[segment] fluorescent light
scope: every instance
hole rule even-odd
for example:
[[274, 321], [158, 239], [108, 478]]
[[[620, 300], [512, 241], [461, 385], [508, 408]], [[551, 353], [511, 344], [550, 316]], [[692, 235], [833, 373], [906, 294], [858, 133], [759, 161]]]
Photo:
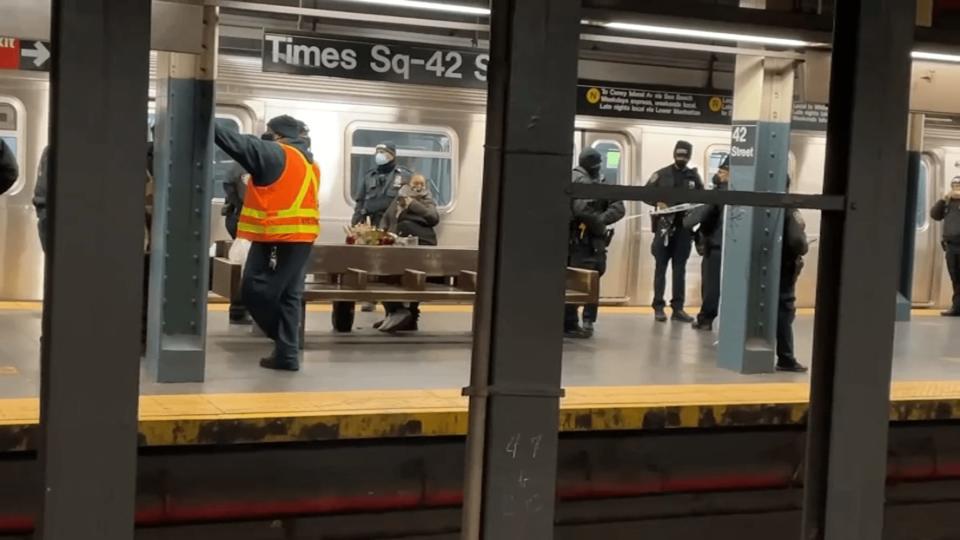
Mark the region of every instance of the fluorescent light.
[[912, 58], [922, 60], [927, 60], [945, 62], [949, 62], [960, 63], [960, 55], [937, 53], [921, 51], [913, 51], [911, 54]]
[[486, 8], [480, 7], [416, 0], [347, 0], [350, 2], [360, 4], [377, 5], [391, 7], [417, 9], [439, 12], [451, 13], [468, 15], [489, 16], [491, 11]]
[[598, 24], [609, 29], [676, 37], [750, 43], [790, 47], [804, 47], [812, 44], [799, 40], [755, 35], [708, 31], [682, 28], [642, 24], [615, 22], [604, 22]]

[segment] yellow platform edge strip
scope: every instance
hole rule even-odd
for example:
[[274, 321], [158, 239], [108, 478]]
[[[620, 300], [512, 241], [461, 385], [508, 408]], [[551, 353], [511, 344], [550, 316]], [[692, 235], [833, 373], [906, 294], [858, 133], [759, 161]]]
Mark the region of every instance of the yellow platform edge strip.
[[[140, 444], [144, 446], [204, 445], [414, 437], [464, 436], [467, 429], [467, 401], [455, 390], [399, 390], [391, 391], [370, 391], [142, 396], [140, 400]], [[791, 425], [803, 425], [807, 411], [808, 385], [795, 383], [761, 383], [751, 384], [641, 386], [631, 387], [568, 387], [566, 397], [561, 401], [560, 428], [563, 432], [605, 431]], [[890, 421], [918, 421], [960, 419], [960, 381], [934, 381], [930, 382], [898, 382], [893, 384]], [[39, 414], [38, 399], [0, 399], [0, 452], [33, 449]]]

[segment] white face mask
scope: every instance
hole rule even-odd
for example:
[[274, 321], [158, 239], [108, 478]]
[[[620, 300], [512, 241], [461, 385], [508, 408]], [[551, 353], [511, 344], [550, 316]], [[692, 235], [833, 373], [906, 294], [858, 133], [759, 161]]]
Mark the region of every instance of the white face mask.
[[387, 164], [391, 161], [388, 155], [381, 152], [375, 153], [375, 162], [378, 166]]

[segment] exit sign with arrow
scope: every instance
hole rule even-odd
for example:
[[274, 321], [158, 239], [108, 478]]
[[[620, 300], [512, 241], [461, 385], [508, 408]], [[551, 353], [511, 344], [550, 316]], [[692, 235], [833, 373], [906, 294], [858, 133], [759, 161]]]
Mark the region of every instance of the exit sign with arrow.
[[14, 69], [38, 71], [49, 71], [50, 48], [49, 42], [38, 40], [31, 40], [0, 36], [0, 69]]

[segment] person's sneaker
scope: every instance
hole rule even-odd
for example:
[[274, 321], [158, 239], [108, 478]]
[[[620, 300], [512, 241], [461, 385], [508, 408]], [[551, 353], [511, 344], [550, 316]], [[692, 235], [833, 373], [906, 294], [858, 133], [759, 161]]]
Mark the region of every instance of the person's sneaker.
[[952, 308], [952, 309], [941, 312], [940, 316], [947, 317], [960, 317], [960, 308]]
[[682, 309], [674, 309], [672, 313], [672, 320], [681, 322], [686, 323], [690, 323], [694, 321], [694, 318], [688, 314]]
[[388, 315], [378, 329], [382, 332], [390, 333], [406, 331], [415, 331], [418, 327], [416, 318], [409, 309], [400, 309]]
[[692, 326], [695, 330], [708, 331], [706, 332], [712, 331], [712, 321], [703, 321], [698, 319], [692, 322]]
[[243, 316], [235, 317], [231, 316], [229, 320], [229, 324], [234, 325], [252, 325], [253, 321], [249, 314], [244, 314]]
[[589, 339], [592, 334], [588, 332], [584, 329], [578, 326], [574, 328], [568, 328], [564, 330], [564, 337], [571, 339]]
[[807, 367], [801, 364], [795, 359], [790, 359], [788, 360], [778, 360], [776, 366], [776, 371], [785, 372], [800, 373], [804, 373], [808, 371]]
[[269, 356], [260, 360], [259, 365], [264, 368], [269, 369], [283, 371], [299, 371], [299, 365], [297, 362], [281, 361], [273, 356]]
[[372, 325], [373, 329], [380, 329], [386, 321], [386, 319], [385, 319], [377, 322], [376, 322]]
[[663, 308], [654, 308], [654, 314], [656, 322], [666, 322], [668, 319], [666, 314]]

